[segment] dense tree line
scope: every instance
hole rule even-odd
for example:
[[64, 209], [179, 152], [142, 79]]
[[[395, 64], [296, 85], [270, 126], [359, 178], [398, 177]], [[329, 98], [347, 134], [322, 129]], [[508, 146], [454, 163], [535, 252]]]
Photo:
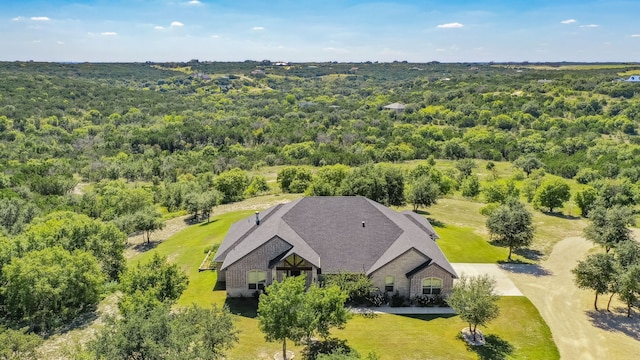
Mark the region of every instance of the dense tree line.
[[[209, 220], [215, 206], [270, 192], [287, 192], [321, 196], [362, 195], [387, 205], [411, 205], [415, 210], [433, 205], [440, 197], [455, 194], [488, 203], [483, 212], [503, 215], [516, 208], [513, 198], [526, 200], [539, 210], [555, 212], [571, 198], [595, 226], [588, 227], [588, 236], [611, 253], [619, 281], [605, 289], [633, 301], [633, 267], [618, 265], [619, 247], [631, 209], [640, 199], [640, 138], [637, 134], [640, 117], [640, 99], [637, 84], [611, 81], [625, 68], [571, 71], [534, 70], [524, 65], [370, 63], [316, 63], [275, 66], [267, 60], [236, 63], [211, 62], [119, 64], [0, 63], [0, 338], [15, 338], [19, 346], [12, 352], [29, 354], [35, 341], [29, 333], [47, 333], [72, 321], [80, 312], [91, 310], [106, 292], [119, 285], [125, 294], [119, 310], [130, 313], [129, 321], [112, 318], [100, 341], [86, 350], [97, 357], [122, 357], [107, 342], [123, 340], [125, 332], [139, 329], [139, 339], [144, 339], [146, 328], [140, 328], [140, 319], [154, 318], [153, 325], [173, 330], [154, 351], [165, 355], [183, 349], [178, 336], [193, 342], [205, 341], [187, 330], [194, 318], [227, 320], [225, 310], [168, 312], [168, 305], [181, 290], [179, 273], [168, 271], [176, 279], [171, 296], [142, 295], [142, 284], [157, 281], [144, 276], [142, 267], [126, 272], [123, 253], [127, 234], [143, 233], [149, 243], [153, 231], [162, 228], [164, 218], [187, 213], [194, 221]], [[522, 225], [518, 234], [501, 233], [500, 220], [491, 232], [512, 249], [529, 245], [532, 228]], [[520, 169], [511, 178], [499, 178], [490, 165], [507, 160]], [[232, 343], [233, 337], [207, 354], [172, 353], [173, 357], [213, 358]], [[253, 170], [280, 164], [275, 187]], [[478, 176], [477, 159], [487, 160], [492, 177]], [[385, 111], [384, 106], [397, 101], [406, 105], [404, 111]], [[408, 171], [396, 163], [425, 159]], [[571, 193], [566, 180], [573, 178], [582, 185]], [[442, 159], [450, 160], [453, 166], [436, 166]], [[526, 226], [528, 213], [518, 212]], [[162, 259], [153, 259], [155, 266], [162, 267]], [[265, 74], [251, 74], [258, 68]]]

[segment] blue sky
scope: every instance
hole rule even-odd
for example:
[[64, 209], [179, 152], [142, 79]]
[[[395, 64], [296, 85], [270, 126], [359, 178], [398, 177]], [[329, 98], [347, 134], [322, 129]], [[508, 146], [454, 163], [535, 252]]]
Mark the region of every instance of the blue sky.
[[405, 60], [413, 62], [441, 61], [446, 62], [482, 61], [640, 61], [640, 1], [616, 0], [541, 0], [419, 1], [401, 0], [391, 1], [327, 0], [310, 2], [299, 0], [247, 0], [102, 0], [82, 1], [52, 0], [3, 0], [0, 5], [0, 60], [71, 61], [185, 61], [192, 59], [226, 61], [260, 60], [285, 61], [382, 61]]

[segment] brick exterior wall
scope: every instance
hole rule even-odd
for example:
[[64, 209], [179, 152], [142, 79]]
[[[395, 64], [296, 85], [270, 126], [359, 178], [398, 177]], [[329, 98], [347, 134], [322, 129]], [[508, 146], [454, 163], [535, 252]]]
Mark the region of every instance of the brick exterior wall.
[[[374, 285], [384, 292], [386, 276], [394, 276], [394, 291], [398, 291], [400, 295], [410, 298], [422, 294], [422, 279], [429, 277], [441, 278], [443, 283], [442, 294], [448, 294], [452, 291], [453, 283], [453, 276], [438, 266], [433, 264], [413, 275], [409, 280], [405, 274], [427, 261], [420, 253], [411, 249], [369, 275]], [[264, 270], [267, 274], [266, 286], [270, 284], [276, 279], [281, 282], [286, 270], [269, 269], [268, 262], [291, 247], [281, 239], [275, 238], [266, 243], [223, 271], [218, 272], [219, 281], [226, 281], [226, 289], [228, 297], [252, 296], [256, 290], [248, 288], [246, 281], [247, 272], [251, 270]], [[317, 280], [317, 268], [313, 266], [311, 271], [306, 271], [307, 279], [307, 286]]]
[[447, 295], [451, 293], [453, 286], [453, 279], [452, 275], [447, 272], [439, 266], [434, 264], [432, 264], [427, 267], [419, 272], [413, 275], [410, 281], [411, 283], [411, 290], [410, 297], [422, 294], [422, 279], [432, 277], [442, 279], [442, 295]]
[[246, 256], [230, 266], [225, 270], [226, 288], [227, 296], [231, 297], [248, 296], [252, 296], [256, 290], [248, 288], [246, 281], [248, 271], [253, 270], [264, 270], [267, 274], [266, 285], [272, 283], [272, 271], [268, 268], [269, 261], [289, 249], [292, 246], [278, 238], [274, 238], [262, 245]]
[[394, 276], [394, 292], [397, 290], [401, 296], [410, 297], [411, 295], [410, 291], [411, 287], [410, 279], [406, 278], [406, 273], [414, 269], [425, 262], [427, 260], [423, 255], [412, 249], [411, 249], [374, 272], [370, 276], [374, 285], [382, 291], [385, 291], [385, 280], [386, 276]]

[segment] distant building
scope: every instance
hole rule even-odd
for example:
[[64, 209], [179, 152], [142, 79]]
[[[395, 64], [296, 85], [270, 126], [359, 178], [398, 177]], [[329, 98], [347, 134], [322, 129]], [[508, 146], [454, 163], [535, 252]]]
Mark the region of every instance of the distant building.
[[631, 76], [627, 79], [624, 81], [631, 82], [640, 82], [640, 75], [633, 75]]
[[554, 80], [544, 79], [540, 79], [536, 82], [545, 84], [548, 83], [552, 83], [553, 81]]
[[398, 103], [396, 102], [383, 107], [383, 109], [388, 110], [395, 110], [396, 112], [400, 112], [404, 111], [406, 107], [404, 104]]
[[252, 73], [250, 74], [258, 76], [263, 76], [265, 75], [265, 71], [260, 69], [257, 69], [250, 72]]
[[210, 75], [202, 73], [196, 73], [197, 74], [193, 75], [195, 77], [193, 78], [198, 78], [202, 80], [211, 80], [211, 79]]
[[300, 108], [304, 108], [314, 106], [318, 104], [314, 102], [304, 101], [302, 101], [298, 103], [298, 105]]

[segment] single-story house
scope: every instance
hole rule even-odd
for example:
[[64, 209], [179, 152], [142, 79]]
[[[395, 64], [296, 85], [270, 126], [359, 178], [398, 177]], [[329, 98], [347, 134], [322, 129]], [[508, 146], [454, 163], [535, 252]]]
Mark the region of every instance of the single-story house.
[[411, 211], [398, 212], [364, 197], [305, 197], [289, 203], [277, 205], [233, 224], [214, 257], [219, 281], [223, 282], [229, 297], [250, 296], [277, 280], [281, 281], [285, 276], [306, 275], [308, 285], [317, 280], [324, 274], [335, 274], [343, 272], [366, 274], [381, 291], [398, 293], [405, 296], [449, 294], [457, 274], [435, 242], [439, 237], [427, 219]]
[[384, 106], [383, 109], [388, 110], [394, 110], [398, 112], [400, 112], [404, 111], [406, 107], [404, 104], [399, 103], [395, 102], [397, 103], [394, 103]]

